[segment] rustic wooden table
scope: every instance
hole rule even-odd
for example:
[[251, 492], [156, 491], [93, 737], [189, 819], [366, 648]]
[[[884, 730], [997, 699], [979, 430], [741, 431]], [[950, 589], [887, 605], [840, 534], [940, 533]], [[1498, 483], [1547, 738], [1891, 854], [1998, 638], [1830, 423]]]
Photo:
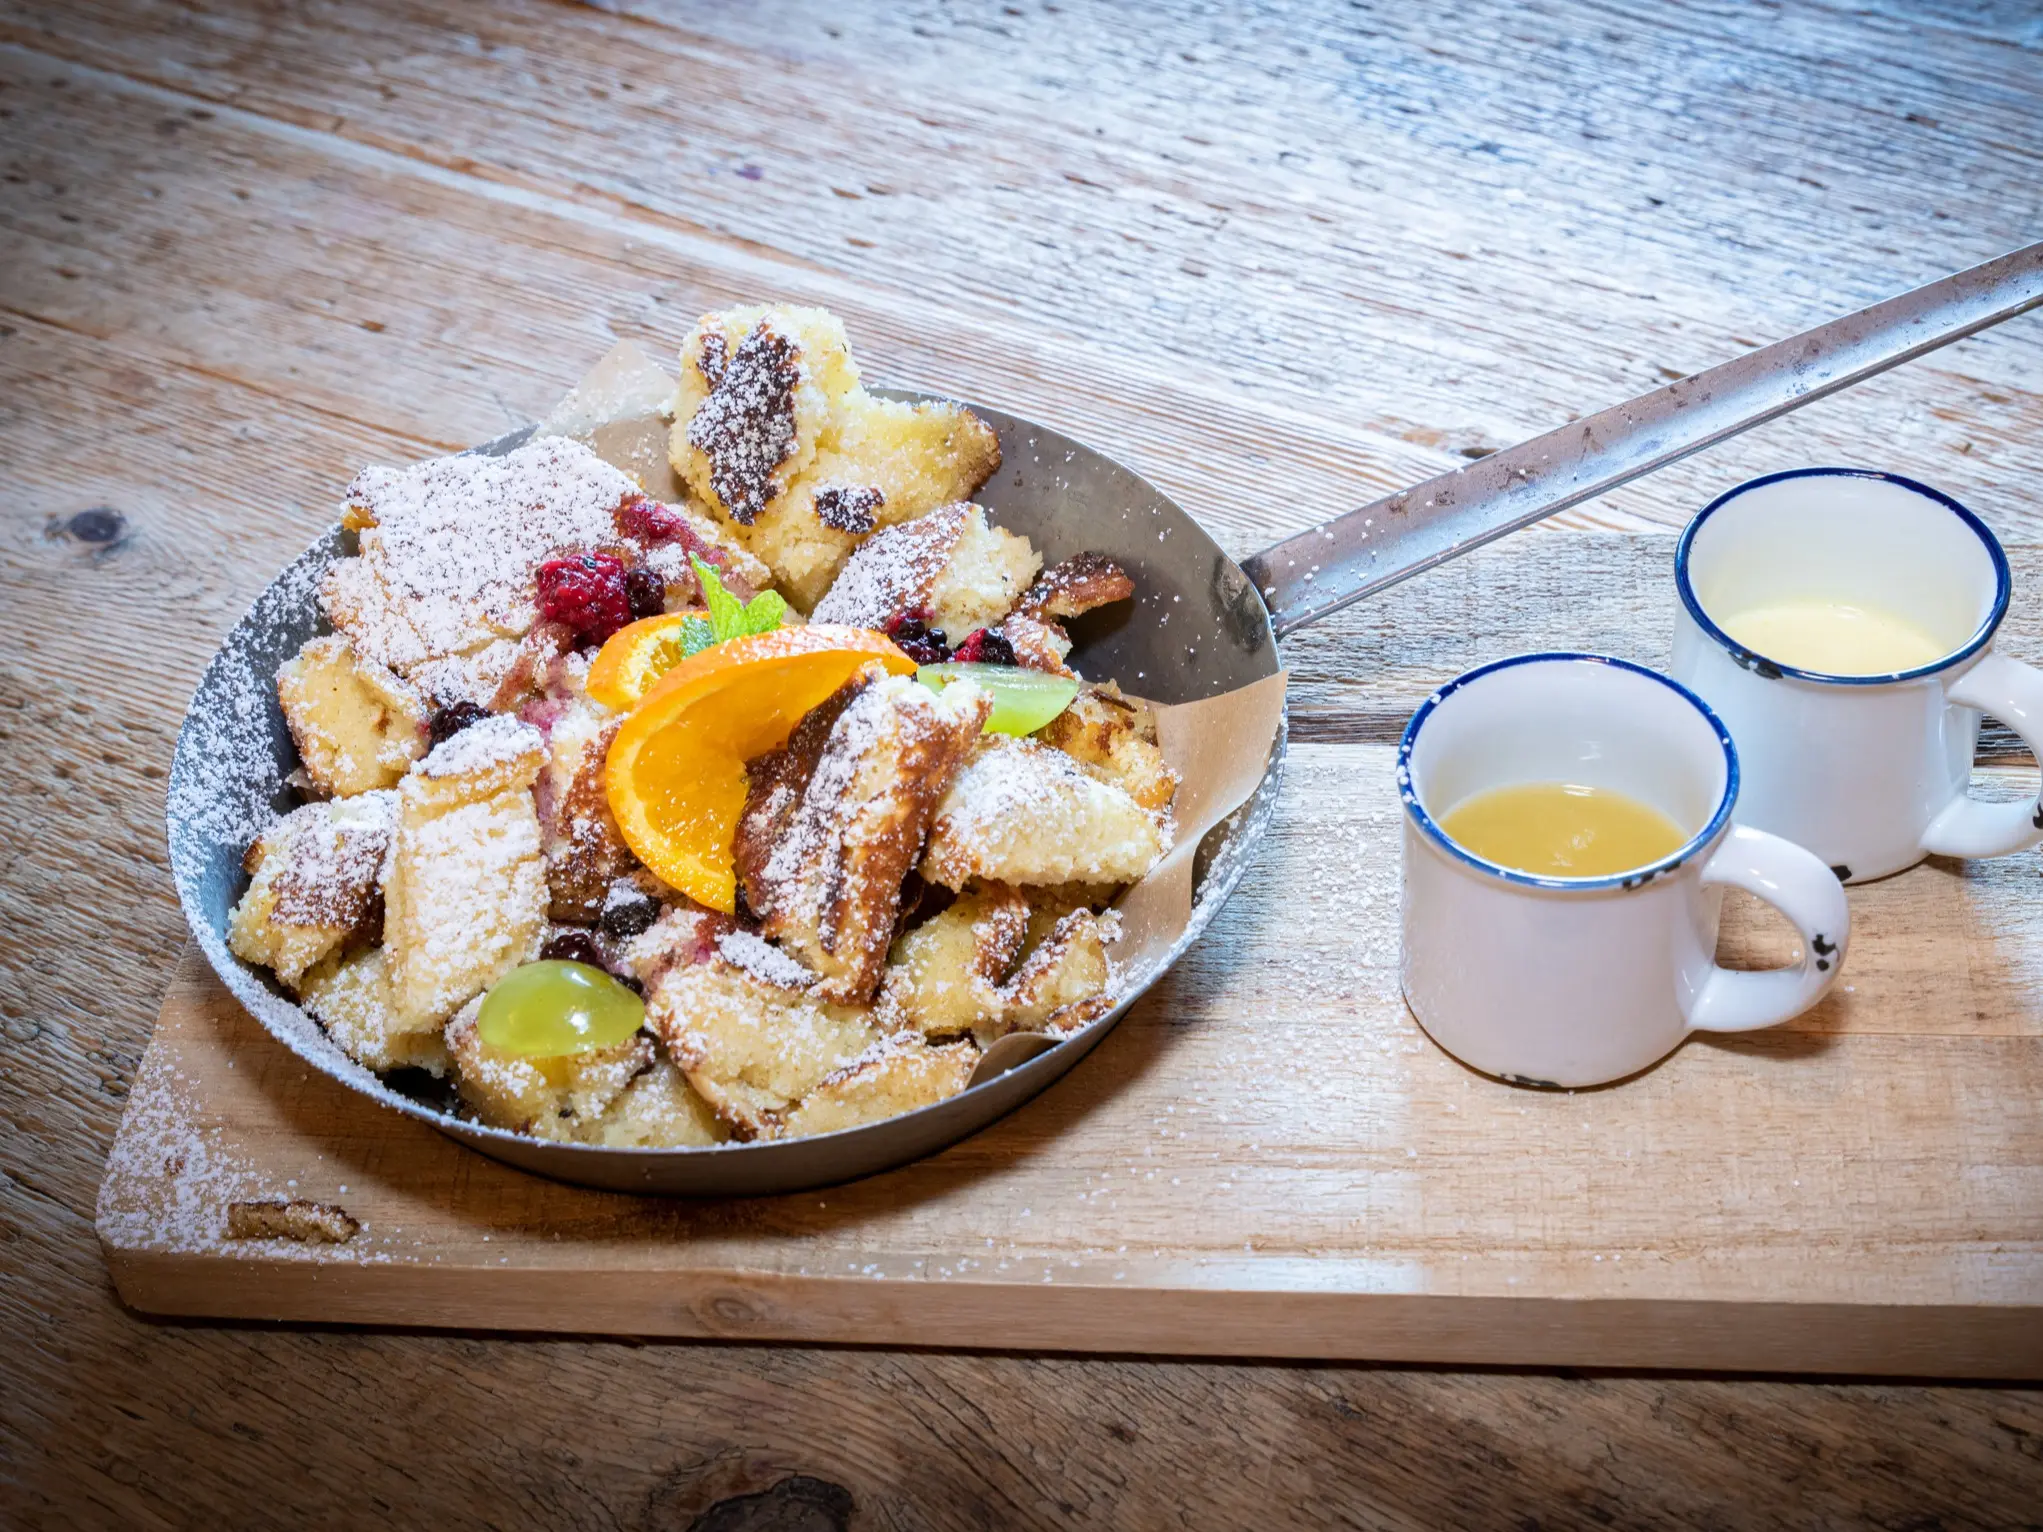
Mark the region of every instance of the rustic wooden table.
[[[263, 581], [326, 523], [353, 467], [464, 446], [529, 418], [616, 336], [670, 349], [699, 308], [749, 294], [828, 303], [848, 320], [870, 374], [992, 399], [1093, 441], [1165, 485], [1240, 554], [1286, 527], [2027, 239], [2043, 227], [2043, 24], [2029, 3], [1611, 7], [1584, 0], [1363, 8], [785, 3], [699, 12], [653, 0], [609, 14], [517, 0], [489, 10], [374, 0], [303, 6], [8, 2], [0, 12], [0, 432], [5, 528], [0, 667], [0, 1524], [21, 1525], [425, 1524], [682, 1528], [1521, 1523], [2013, 1525], [2043, 1507], [2043, 1398], [2020, 1390], [830, 1351], [166, 1325], [118, 1307], [93, 1236], [94, 1192], [127, 1086], [184, 935], [161, 848], [161, 787], [181, 706], [213, 644]], [[1747, 474], [1818, 460], [1895, 466], [1956, 492], [2016, 543], [2043, 540], [2043, 331], [2032, 322], [1981, 338], [1733, 443], [1572, 517], [1571, 524], [1650, 533]], [[1331, 671], [1304, 677], [1298, 737], [1384, 739], [1402, 705]]]

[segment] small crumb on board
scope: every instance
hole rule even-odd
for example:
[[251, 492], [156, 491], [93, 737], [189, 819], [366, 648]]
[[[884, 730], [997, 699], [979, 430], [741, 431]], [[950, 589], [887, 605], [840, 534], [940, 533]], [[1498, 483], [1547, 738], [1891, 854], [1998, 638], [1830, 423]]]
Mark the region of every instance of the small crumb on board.
[[231, 1239], [287, 1239], [305, 1243], [347, 1243], [361, 1230], [358, 1221], [338, 1207], [300, 1199], [285, 1201], [235, 1201], [228, 1208], [227, 1237]]

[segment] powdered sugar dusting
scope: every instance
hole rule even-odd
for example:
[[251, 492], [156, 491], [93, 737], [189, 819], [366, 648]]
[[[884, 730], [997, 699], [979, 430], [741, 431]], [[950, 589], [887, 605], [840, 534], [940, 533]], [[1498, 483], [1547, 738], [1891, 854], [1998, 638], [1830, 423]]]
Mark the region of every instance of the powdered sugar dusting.
[[543, 751], [545, 743], [539, 730], [509, 714], [499, 714], [478, 722], [447, 739], [428, 754], [417, 769], [426, 777], [438, 779], [472, 775], [516, 761], [522, 756]]
[[812, 621], [881, 629], [896, 615], [921, 607], [964, 531], [972, 507], [962, 501], [878, 532], [851, 556], [813, 612]]
[[465, 453], [398, 468], [365, 468], [347, 489], [347, 500], [376, 523], [360, 534], [361, 559], [336, 569], [322, 594], [327, 613], [361, 651], [397, 670], [478, 648], [499, 637], [521, 635], [537, 620], [532, 571], [551, 557], [624, 545], [613, 514], [626, 496], [638, 493], [637, 483], [578, 442], [547, 437], [497, 457]]
[[264, 837], [266, 843], [281, 833], [289, 850], [282, 868], [271, 885], [276, 898], [271, 918], [286, 925], [348, 928], [368, 911], [387, 862], [396, 821], [397, 792], [380, 789], [341, 801], [309, 803], [294, 811]]
[[815, 983], [817, 976], [792, 957], [754, 933], [734, 930], [722, 933], [717, 942], [718, 952], [727, 961], [759, 979], [787, 989], [806, 989]]
[[[751, 525], [777, 490], [772, 475], [793, 452], [797, 441], [794, 394], [801, 380], [800, 347], [762, 320], [716, 371], [711, 390], [690, 421], [686, 439], [707, 457], [711, 485], [727, 512], [741, 524]], [[702, 368], [707, 379], [712, 369], [709, 348], [705, 344]]]

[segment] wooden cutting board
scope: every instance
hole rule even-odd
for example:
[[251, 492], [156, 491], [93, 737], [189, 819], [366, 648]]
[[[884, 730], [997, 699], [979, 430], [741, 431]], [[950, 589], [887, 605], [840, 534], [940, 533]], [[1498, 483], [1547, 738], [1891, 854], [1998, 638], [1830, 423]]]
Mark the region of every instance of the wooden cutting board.
[[[1325, 742], [1298, 745], [1273, 838], [1211, 933], [1064, 1082], [1004, 1122], [932, 1160], [854, 1185], [776, 1199], [696, 1204], [584, 1192], [510, 1171], [311, 1072], [242, 1012], [188, 951], [170, 990], [108, 1167], [98, 1225], [121, 1297], [150, 1313], [483, 1329], [1115, 1352], [2008, 1377], [2043, 1377], [2043, 916], [2035, 857], [1924, 867], [1852, 892], [1856, 935], [1840, 989], [1789, 1029], [1688, 1044], [1655, 1070], [1617, 1087], [1572, 1093], [1507, 1088], [1471, 1073], [1433, 1046], [1405, 1010], [1396, 985], [1398, 818], [1388, 746]], [[338, 1247], [225, 1238], [230, 1202], [292, 1197], [342, 1206], [363, 1227]], [[1785, 959], [1786, 931], [1753, 903], [1727, 908], [1725, 953], [1753, 962]]]

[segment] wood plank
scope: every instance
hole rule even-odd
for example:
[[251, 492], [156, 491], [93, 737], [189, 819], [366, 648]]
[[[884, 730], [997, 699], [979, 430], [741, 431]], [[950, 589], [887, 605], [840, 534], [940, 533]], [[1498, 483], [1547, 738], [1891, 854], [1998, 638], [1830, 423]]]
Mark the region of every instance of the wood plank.
[[[1280, 526], [1239, 465], [1343, 503], [1349, 470], [1314, 444], [1400, 435], [1428, 462], [1496, 443], [1852, 301], [2031, 234], [2037, 32], [2020, 6], [1634, 7], [1561, 0], [1530, 11], [1250, 12], [1157, 6], [1118, 38], [1087, 17], [949, 7], [694, 10], [688, 28], [532, 3], [478, 12], [349, 4], [312, 7], [7, 6], [0, 23], [26, 73], [0, 90], [0, 368], [32, 340], [55, 365], [8, 373], [0, 416], [1, 609], [0, 1066], [0, 1521], [22, 1526], [247, 1524], [266, 1519], [661, 1529], [767, 1512], [798, 1483], [822, 1525], [1174, 1525], [1192, 1503], [1215, 1525], [1877, 1525], [2025, 1523], [2043, 1491], [2043, 1397], [2033, 1391], [795, 1349], [703, 1343], [683, 1347], [145, 1323], [115, 1303], [93, 1231], [94, 1188], [184, 934], [161, 864], [160, 777], [183, 698], [219, 630], [315, 525], [356, 463], [470, 441], [544, 399], [618, 332], [669, 344], [658, 302], [787, 289], [757, 272], [810, 271], [865, 294], [853, 324], [874, 370], [983, 388], [1136, 461], [1246, 552]], [[1739, 476], [1819, 458], [1896, 465], [1955, 491], [2019, 538], [2037, 442], [2035, 343], [2011, 328], [1704, 457], [1595, 512], [1673, 520]], [[1190, 379], [1284, 429], [1249, 443], [1174, 412]], [[160, 86], [115, 125], [59, 57]], [[73, 514], [105, 504], [128, 516], [112, 545], [64, 531]], [[519, 337], [481, 366], [452, 339], [475, 325]]]
[[[1860, 928], [1843, 990], [1799, 1028], [1691, 1043], [1642, 1079], [1588, 1093], [1520, 1091], [1474, 1076], [1420, 1034], [1396, 991], [1397, 807], [1385, 747], [1299, 746], [1272, 841], [1219, 924], [1070, 1079], [1009, 1119], [931, 1161], [821, 1194], [706, 1205], [597, 1196], [503, 1170], [346, 1092], [272, 1044], [187, 958], [111, 1162], [98, 1220], [124, 1298], [143, 1309], [255, 1317], [552, 1329], [571, 1286], [575, 1328], [730, 1338], [1540, 1364], [2043, 1376], [2043, 1248], [2032, 1214], [2043, 1194], [2043, 925], [2025, 875], [1926, 868], [1853, 892]], [[220, 1238], [228, 1200], [298, 1196], [345, 1205], [367, 1228], [335, 1251], [238, 1245]]]
[[[1229, 546], [1245, 554], [1333, 505], [1365, 500], [1439, 471], [1441, 455], [1405, 442], [1246, 402], [1101, 347], [1074, 347], [994, 317], [972, 319], [936, 301], [863, 287], [725, 245], [506, 198], [386, 154], [344, 148], [338, 158], [308, 135], [226, 113], [202, 119], [128, 83], [0, 53], [26, 166], [21, 185], [0, 187], [16, 248], [9, 304], [28, 319], [100, 340], [148, 371], [190, 368], [315, 412], [454, 451], [541, 416], [618, 336], [671, 356], [702, 308], [760, 298], [826, 304], [843, 317], [869, 375], [977, 396], [1102, 446], [1180, 497]], [[63, 196], [20, 189], [94, 186], [95, 216], [74, 213]], [[155, 283], [203, 294], [191, 307], [166, 309], [145, 296]], [[515, 302], [476, 302], [499, 289], [516, 272]], [[265, 237], [251, 260], [244, 231], [251, 216]], [[429, 230], [431, 249], [406, 247], [414, 231]], [[250, 182], [270, 188], [260, 202], [242, 200]]]
[[[1457, 452], [1492, 448], [2027, 238], [2043, 209], [2028, 126], [2043, 96], [2034, 68], [2009, 68], [2005, 43], [1953, 34], [1925, 59], [1904, 45], [1910, 23], [1799, 12], [1760, 29], [1696, 5], [1612, 18], [1586, 4], [1528, 18], [1501, 1], [1462, 8], [1445, 30], [1423, 12], [1296, 14], [1276, 36], [1193, 6], [1154, 8], [1135, 47], [1106, 21], [1030, 12], [994, 24], [909, 11], [848, 21], [831, 6], [789, 4], [717, 12], [639, 5], [631, 22], [534, 4], [494, 8], [464, 49], [447, 49], [441, 11], [401, 0], [300, 15], [230, 7], [176, 28], [136, 25], [132, 7], [104, 1], [32, 12], [5, 34], [203, 102], [297, 125], [577, 208], [611, 209], [641, 225], [793, 252], [806, 268], [1059, 337], [1060, 346], [1107, 348], [1173, 379], [1208, 378], [1284, 409]], [[2035, 514], [2004, 486], [2038, 467], [2037, 337], [2029, 325], [1966, 345], [1613, 498], [1612, 511], [1675, 522], [1724, 483], [1797, 461], [1938, 462], [1950, 486], [1992, 516]], [[1267, 60], [1282, 96], [1253, 101], [1219, 86], [1214, 71], [1229, 59]], [[1546, 45], [1593, 26], [1596, 46]]]

